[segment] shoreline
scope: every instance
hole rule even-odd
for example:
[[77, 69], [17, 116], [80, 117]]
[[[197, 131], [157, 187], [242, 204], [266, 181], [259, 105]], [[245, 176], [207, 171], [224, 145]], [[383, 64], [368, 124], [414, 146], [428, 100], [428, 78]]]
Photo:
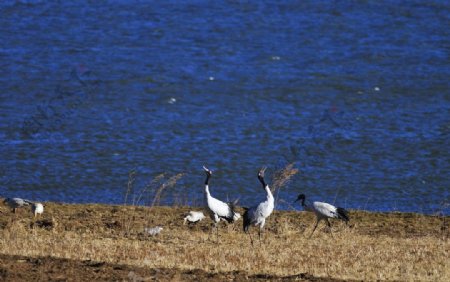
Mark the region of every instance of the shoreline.
[[[427, 213], [427, 212], [407, 210], [400, 210], [396, 209], [388, 210], [372, 210], [356, 208], [349, 208], [342, 206], [347, 210], [361, 212], [374, 213], [389, 214], [393, 213], [408, 214], [414, 214], [428, 216], [437, 216], [450, 217], [450, 208], [437, 209], [432, 212]], [[124, 203], [98, 202], [76, 202], [52, 201], [30, 200], [27, 198], [22, 198], [34, 202], [46, 203], [62, 205], [87, 206], [93, 206], [97, 205], [102, 206], [114, 206], [118, 207], [125, 206], [131, 206], [138, 207], [151, 208], [151, 206], [143, 204]], [[180, 208], [203, 209], [204, 206], [176, 204], [170, 205], [164, 204], [158, 205], [156, 207]], [[279, 209], [275, 208], [274, 211], [285, 212], [302, 212], [303, 208], [298, 204], [294, 205], [290, 204], [288, 209]], [[5, 198], [0, 197], [0, 207], [2, 206], [2, 202]], [[445, 213], [445, 211], [449, 210], [449, 213]]]

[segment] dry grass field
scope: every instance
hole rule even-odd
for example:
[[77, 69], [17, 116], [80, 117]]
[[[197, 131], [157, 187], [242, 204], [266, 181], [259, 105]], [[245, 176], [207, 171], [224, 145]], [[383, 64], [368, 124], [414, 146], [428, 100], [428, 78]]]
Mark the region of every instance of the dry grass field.
[[[4, 205], [0, 204], [0, 281], [69, 280], [171, 281], [184, 280], [200, 281], [213, 280], [217, 281], [270, 280], [286, 281], [297, 280], [327, 281], [342, 280], [414, 280], [450, 281], [450, 268], [449, 217], [435, 216], [407, 213], [372, 213], [361, 211], [350, 211], [351, 221], [348, 227], [341, 222], [333, 221], [333, 234], [327, 233], [323, 221], [312, 238], [308, 238], [314, 222], [314, 215], [304, 212], [276, 211], [268, 220], [262, 243], [256, 240], [252, 247], [249, 237], [242, 232], [242, 219], [232, 225], [221, 225], [218, 243], [215, 234], [211, 234], [209, 217], [197, 225], [183, 225], [183, 217], [188, 210], [202, 210], [185, 207], [163, 207], [119, 206], [92, 204], [77, 205], [54, 203], [46, 203], [43, 217], [34, 220], [29, 209], [24, 208], [14, 214]], [[163, 226], [161, 234], [153, 237], [145, 234], [144, 227]], [[252, 229], [253, 237], [257, 239], [256, 229]]]

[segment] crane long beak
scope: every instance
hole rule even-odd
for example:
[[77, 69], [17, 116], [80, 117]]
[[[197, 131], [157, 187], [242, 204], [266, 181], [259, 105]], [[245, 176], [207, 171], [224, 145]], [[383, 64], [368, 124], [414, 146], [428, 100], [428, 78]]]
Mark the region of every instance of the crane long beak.
[[203, 168], [205, 171], [206, 172], [210, 174], [212, 174], [212, 171], [205, 166], [203, 166]]
[[262, 177], [264, 177], [265, 170], [268, 168], [265, 166], [263, 167], [262, 167], [259, 171], [258, 175]]

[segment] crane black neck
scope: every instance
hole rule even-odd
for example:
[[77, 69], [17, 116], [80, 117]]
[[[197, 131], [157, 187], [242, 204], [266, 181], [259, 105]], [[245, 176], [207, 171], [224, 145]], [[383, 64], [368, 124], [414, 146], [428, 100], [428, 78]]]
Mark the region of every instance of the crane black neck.
[[298, 199], [301, 200], [301, 204], [304, 208], [305, 206], [305, 200], [306, 198], [304, 194], [300, 195]]
[[207, 176], [205, 181], [205, 185], [208, 185], [211, 174], [207, 173]]
[[301, 204], [304, 208], [305, 204], [305, 198], [304, 196], [301, 200]]
[[263, 177], [262, 176], [258, 176], [259, 181], [262, 183], [263, 188], [267, 187], [266, 186], [266, 184]]

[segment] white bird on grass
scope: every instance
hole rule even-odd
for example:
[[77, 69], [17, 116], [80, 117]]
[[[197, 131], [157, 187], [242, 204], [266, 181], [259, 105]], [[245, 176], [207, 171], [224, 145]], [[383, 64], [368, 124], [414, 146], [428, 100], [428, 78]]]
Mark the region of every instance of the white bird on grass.
[[163, 229], [163, 227], [159, 226], [155, 226], [157, 227], [149, 228], [144, 228], [144, 231], [151, 236], [155, 236], [159, 234], [160, 234], [160, 233]]
[[263, 167], [258, 173], [258, 178], [262, 185], [266, 193], [266, 200], [252, 207], [243, 209], [247, 209], [246, 210], [243, 216], [243, 226], [244, 232], [248, 233], [250, 237], [252, 246], [253, 244], [253, 240], [250, 234], [249, 229], [250, 225], [259, 226], [259, 230], [258, 232], [260, 243], [261, 241], [261, 233], [264, 227], [266, 219], [270, 216], [274, 208], [274, 198], [271, 192], [269, 185], [265, 183], [264, 178], [264, 173], [267, 167]]
[[236, 220], [240, 218], [240, 215], [234, 211], [234, 203], [226, 203], [219, 200], [211, 196], [209, 189], [209, 180], [213, 172], [204, 166], [203, 167], [206, 173], [205, 188], [205, 196], [207, 204], [207, 209], [209, 213], [210, 217], [214, 222], [214, 225], [216, 229], [217, 239], [218, 241], [218, 224], [220, 220], [224, 220], [228, 222], [228, 223], [232, 223]]
[[35, 218], [37, 215], [41, 215], [44, 211], [44, 205], [42, 203], [36, 202], [35, 203], [31, 203], [31, 210], [34, 215]]
[[12, 209], [13, 213], [16, 213], [16, 210], [24, 206], [28, 206], [30, 203], [30, 202], [21, 198], [6, 198], [3, 202], [9, 206]]
[[186, 222], [191, 223], [195, 223], [199, 222], [205, 218], [205, 215], [200, 211], [190, 211], [186, 216], [184, 219], [184, 224], [186, 224]]
[[294, 202], [300, 201], [303, 208], [307, 211], [314, 212], [316, 216], [316, 222], [313, 230], [310, 236], [311, 237], [316, 229], [318, 225], [321, 220], [325, 220], [331, 233], [331, 225], [328, 218], [336, 218], [345, 221], [346, 225], [348, 223], [349, 219], [348, 211], [343, 208], [334, 206], [330, 204], [322, 202], [318, 202], [316, 201], [312, 203], [312, 205], [305, 204], [306, 198], [304, 194], [300, 194]]

